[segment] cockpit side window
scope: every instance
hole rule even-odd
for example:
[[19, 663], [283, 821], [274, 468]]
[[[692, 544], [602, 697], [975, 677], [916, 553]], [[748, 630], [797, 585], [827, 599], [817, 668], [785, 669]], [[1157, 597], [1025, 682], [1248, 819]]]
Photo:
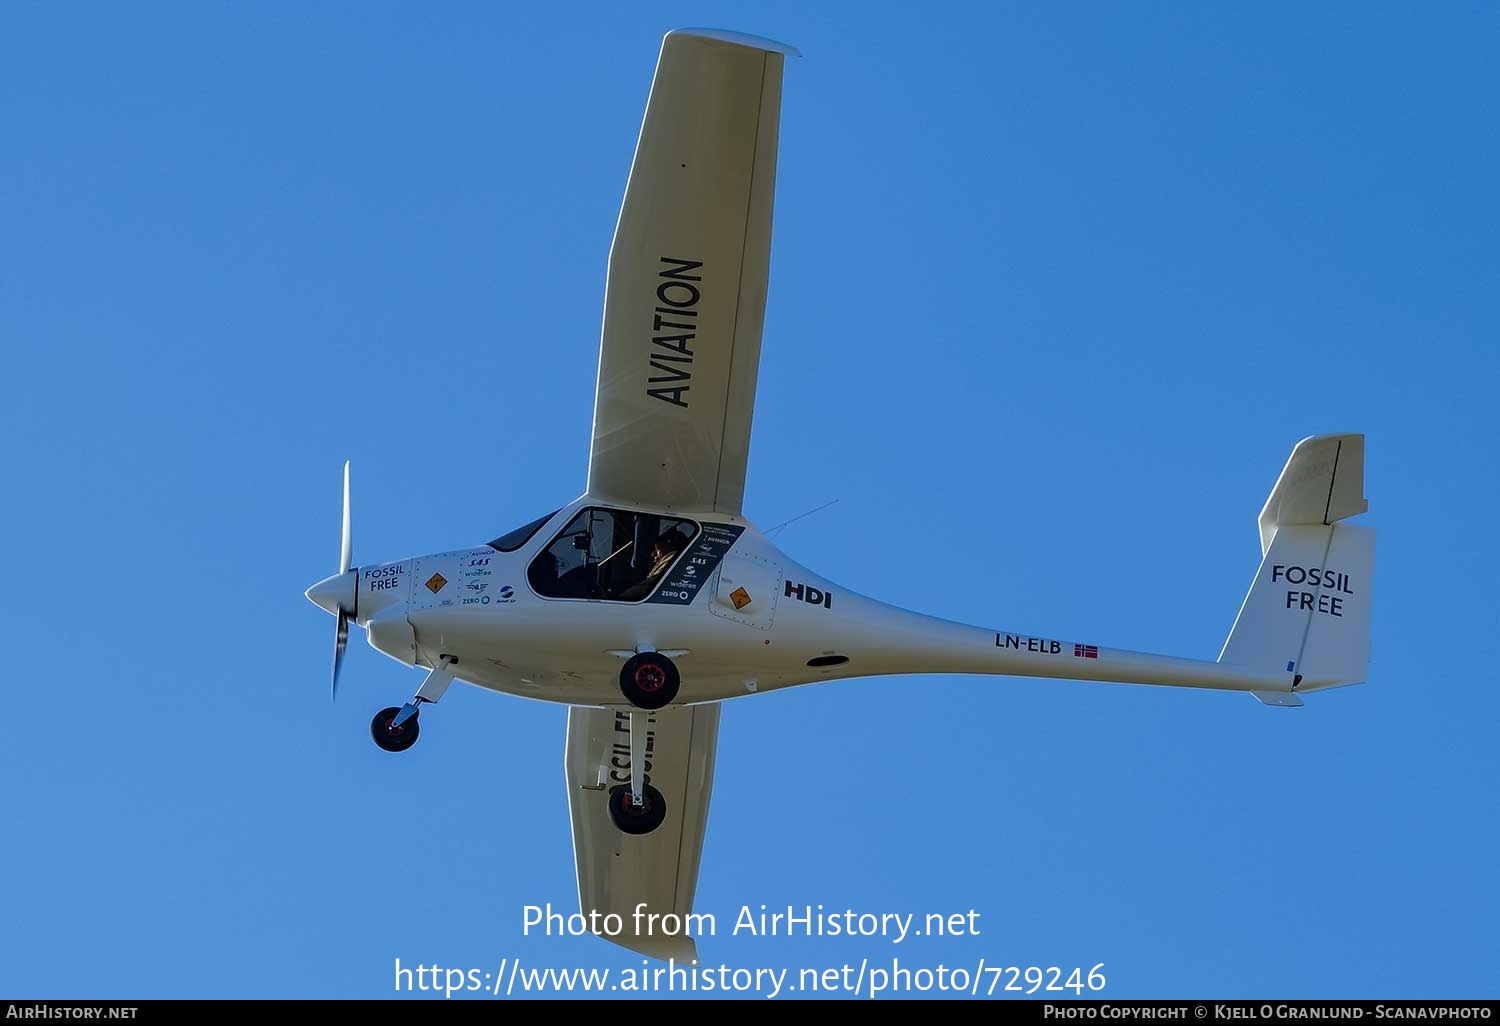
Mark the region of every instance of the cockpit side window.
[[649, 597], [672, 565], [698, 533], [698, 526], [690, 521], [661, 515], [591, 507], [580, 512], [532, 562], [527, 573], [532, 588], [542, 597], [634, 602]]
[[490, 547], [502, 552], [509, 552], [517, 550], [523, 546], [547, 523], [559, 512], [555, 510], [488, 543]]

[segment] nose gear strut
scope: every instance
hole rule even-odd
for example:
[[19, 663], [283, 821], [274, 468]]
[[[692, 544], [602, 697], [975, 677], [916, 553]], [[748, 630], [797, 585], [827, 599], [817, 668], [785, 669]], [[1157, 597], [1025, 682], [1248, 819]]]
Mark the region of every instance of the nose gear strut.
[[657, 789], [645, 781], [645, 763], [649, 712], [641, 710], [630, 710], [628, 714], [630, 722], [630, 785], [620, 784], [610, 789], [608, 796], [610, 818], [617, 828], [626, 834], [643, 835], [654, 831], [664, 820], [667, 810], [665, 798]]
[[438, 702], [454, 679], [457, 658], [444, 654], [428, 675], [412, 700], [401, 707], [390, 707], [377, 713], [371, 722], [371, 733], [376, 744], [385, 751], [398, 752], [407, 750], [416, 742], [419, 731], [420, 705]]

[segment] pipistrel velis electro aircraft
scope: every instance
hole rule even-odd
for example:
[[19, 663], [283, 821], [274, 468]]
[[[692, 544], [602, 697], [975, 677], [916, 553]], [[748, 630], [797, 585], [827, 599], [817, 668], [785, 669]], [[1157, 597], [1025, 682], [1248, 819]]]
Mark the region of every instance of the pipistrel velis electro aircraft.
[[1309, 437], [1296, 445], [1258, 518], [1263, 560], [1216, 662], [1169, 657], [936, 619], [855, 594], [790, 559], [741, 514], [767, 288], [783, 65], [792, 48], [753, 36], [687, 29], [664, 38], [609, 257], [587, 488], [578, 500], [480, 546], [354, 568], [346, 463], [340, 571], [307, 590], [309, 599], [337, 617], [334, 688], [352, 619], [377, 651], [429, 672], [409, 703], [376, 714], [371, 731], [380, 748], [399, 753], [416, 742], [423, 708], [439, 701], [452, 681], [569, 706], [565, 760], [581, 911], [626, 924], [607, 939], [654, 957], [694, 958], [692, 939], [633, 929], [636, 908], [684, 917], [692, 908], [711, 790], [722, 701], [828, 680], [887, 674], [988, 674], [1244, 691], [1271, 706], [1300, 706], [1304, 694], [1366, 679], [1374, 531], [1342, 522], [1363, 511], [1363, 435]]

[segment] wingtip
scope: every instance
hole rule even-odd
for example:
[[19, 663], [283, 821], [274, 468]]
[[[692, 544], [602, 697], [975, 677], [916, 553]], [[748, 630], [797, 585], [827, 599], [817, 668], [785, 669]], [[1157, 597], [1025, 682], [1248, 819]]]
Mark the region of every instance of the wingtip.
[[622, 933], [618, 935], [595, 934], [603, 939], [631, 951], [662, 961], [671, 961], [681, 965], [697, 965], [696, 942], [691, 938], [679, 936], [674, 937], [628, 934]]

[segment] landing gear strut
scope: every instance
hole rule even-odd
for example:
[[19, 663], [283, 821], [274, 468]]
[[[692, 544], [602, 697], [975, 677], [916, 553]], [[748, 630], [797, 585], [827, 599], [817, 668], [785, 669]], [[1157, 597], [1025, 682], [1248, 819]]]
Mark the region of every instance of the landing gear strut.
[[659, 652], [649, 651], [637, 653], [625, 662], [620, 674], [620, 686], [625, 699], [638, 709], [653, 710], [662, 708], [670, 704], [677, 695], [680, 685], [680, 675], [672, 660]]
[[633, 835], [643, 835], [654, 831], [665, 819], [667, 808], [664, 796], [654, 787], [645, 781], [647, 711], [632, 710], [628, 713], [630, 724], [630, 783], [617, 785], [608, 791], [608, 806], [611, 820], [621, 832]]
[[419, 737], [419, 714], [421, 705], [438, 702], [454, 678], [456, 657], [444, 655], [430, 672], [412, 700], [401, 707], [389, 707], [378, 712], [372, 720], [371, 727], [372, 738], [380, 749], [390, 752], [402, 752], [413, 746]]

